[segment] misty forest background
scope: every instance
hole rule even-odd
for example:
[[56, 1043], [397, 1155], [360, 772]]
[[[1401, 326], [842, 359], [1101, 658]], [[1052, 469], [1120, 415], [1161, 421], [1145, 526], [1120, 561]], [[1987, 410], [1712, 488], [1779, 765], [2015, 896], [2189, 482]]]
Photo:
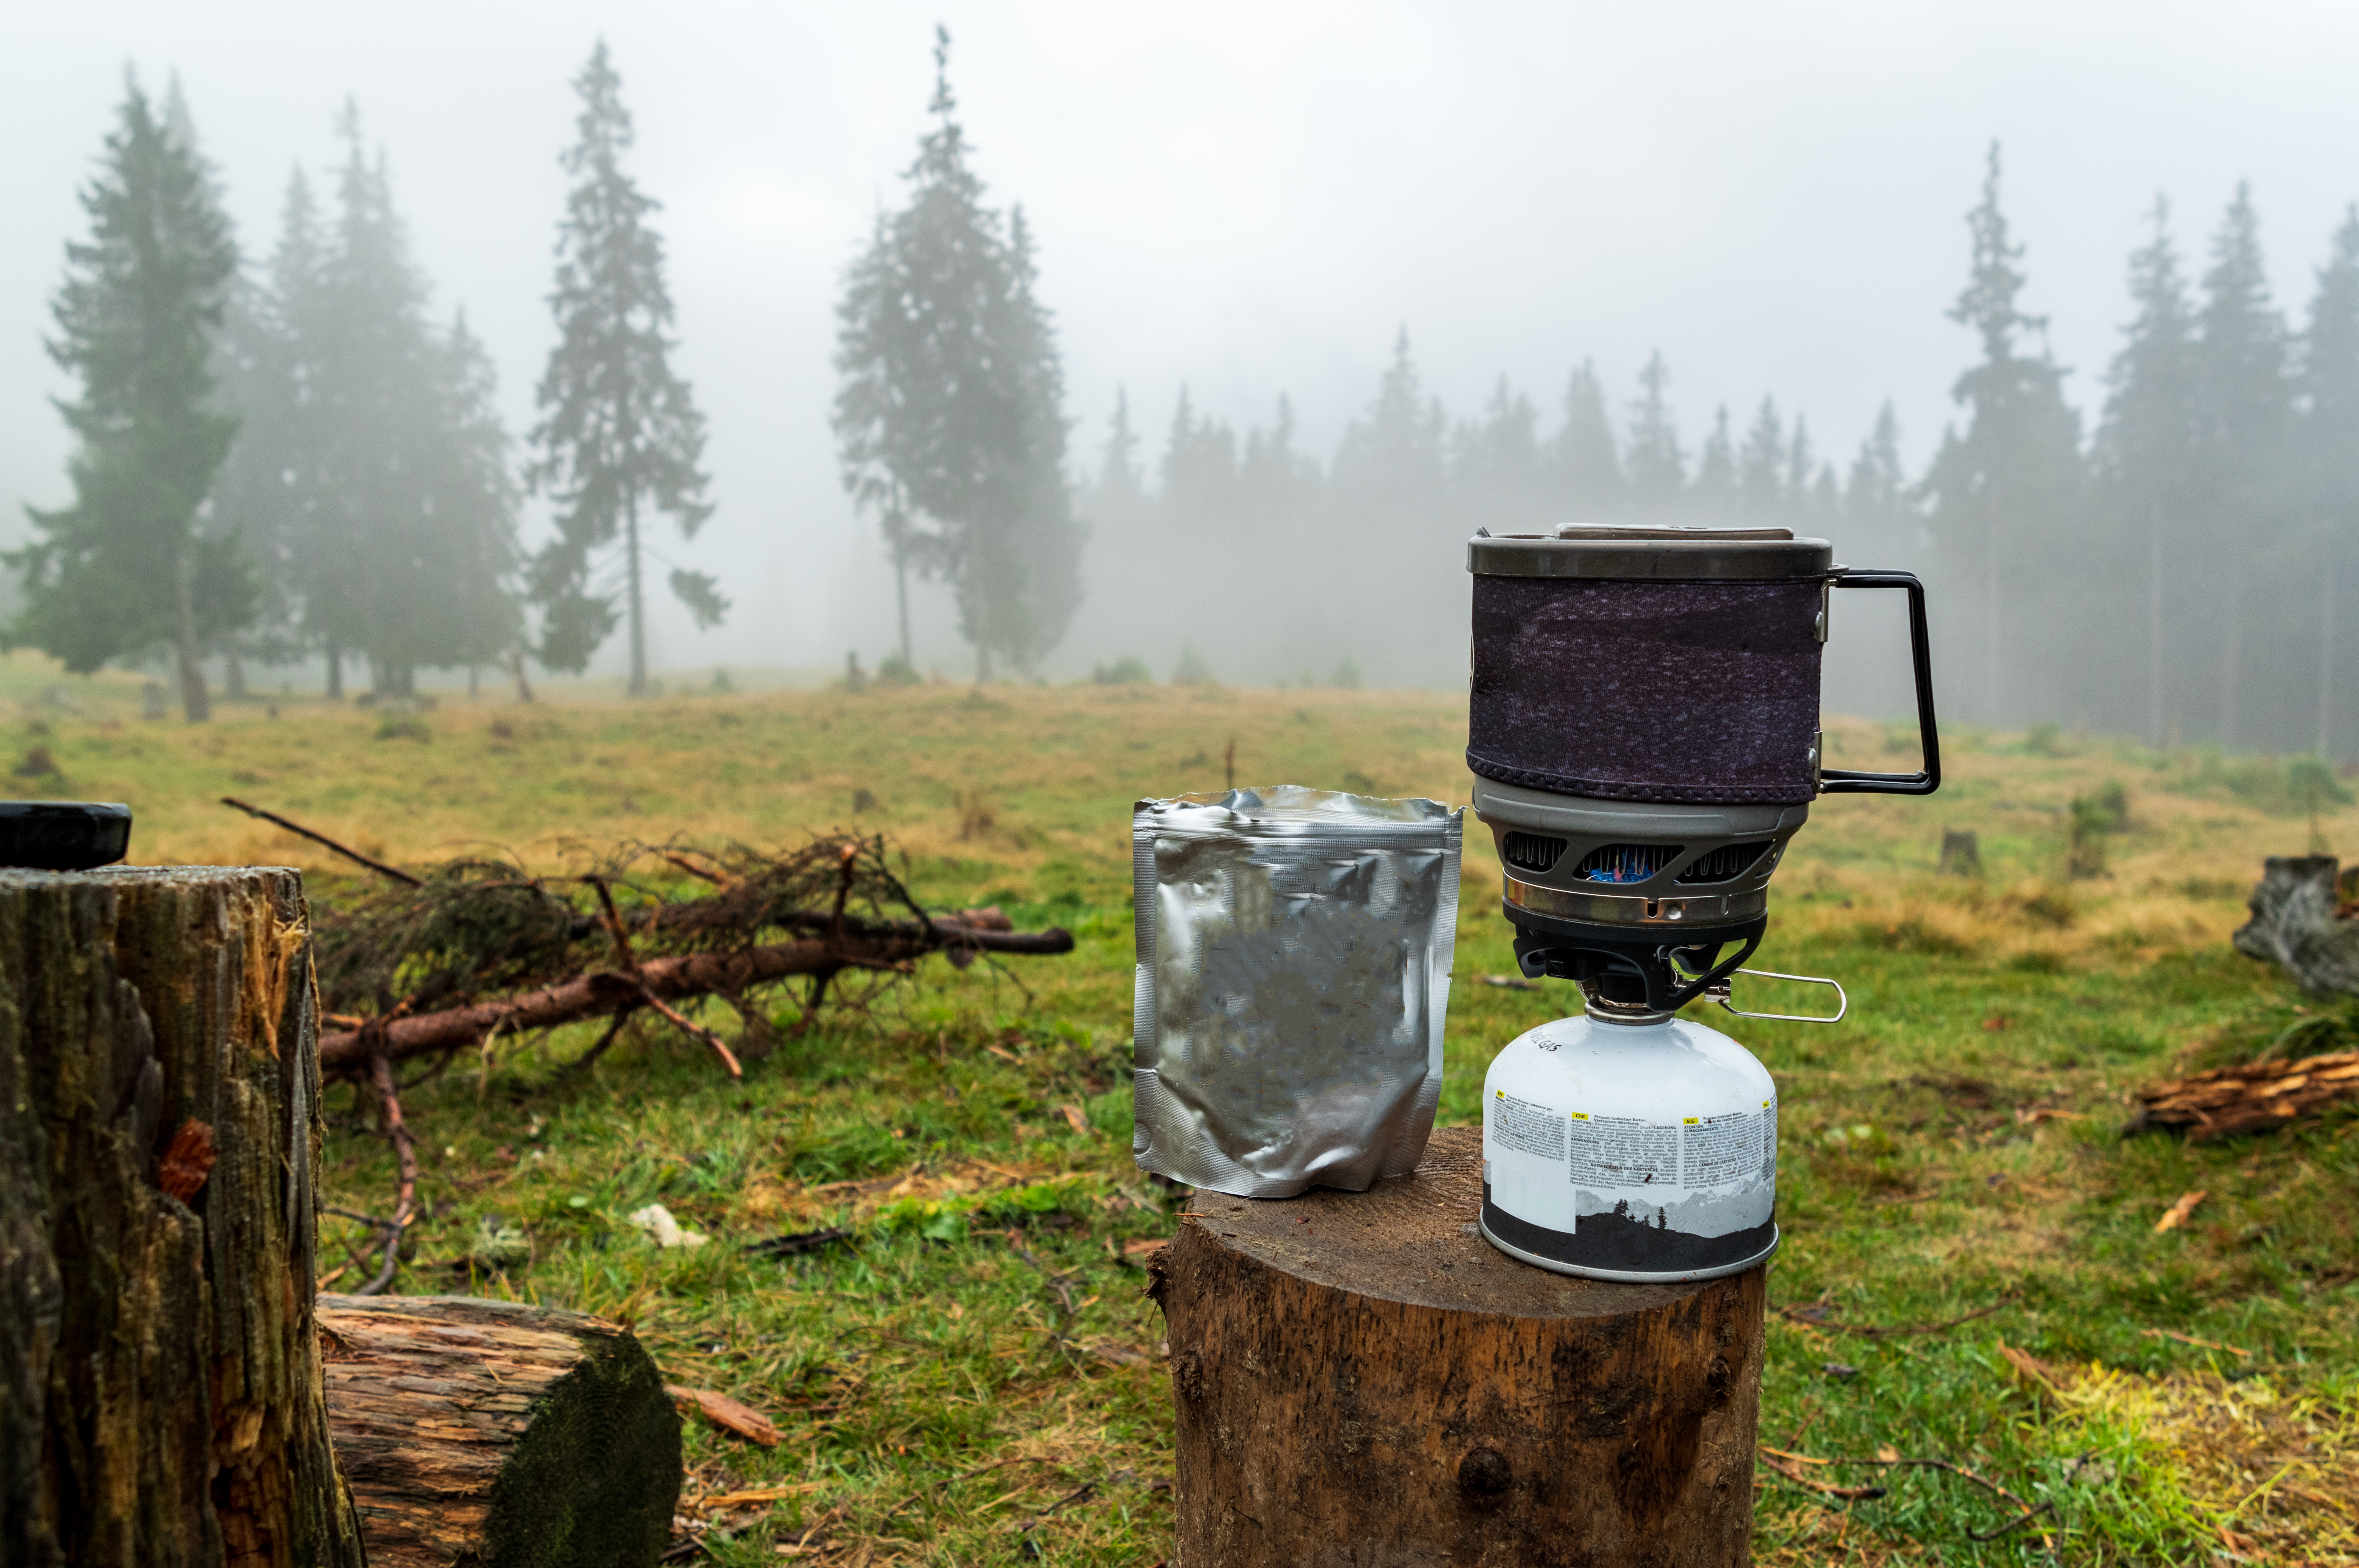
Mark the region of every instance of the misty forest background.
[[[1774, 396], [1682, 427], [1672, 369], [1658, 353], [1630, 377], [1575, 362], [1560, 393], [1498, 384], [1480, 412], [1456, 417], [1423, 388], [1406, 326], [1379, 384], [1331, 456], [1302, 449], [1288, 398], [1245, 431], [1196, 412], [1183, 390], [1168, 430], [1135, 428], [1126, 395], [1087, 431], [1070, 417], [1040, 260], [1020, 206], [995, 207], [971, 162], [939, 32], [936, 86], [916, 156], [843, 276], [835, 365], [834, 433], [843, 483], [903, 584], [875, 678], [911, 681], [908, 582], [945, 584], [980, 679], [1035, 676], [1052, 650], [1096, 663], [1096, 678], [1454, 687], [1465, 674], [1464, 535], [1585, 523], [1777, 524], [1832, 537], [1849, 564], [1916, 569], [1930, 585], [1943, 716], [1984, 724], [2057, 723], [2221, 749], [2350, 757], [2354, 631], [2336, 622], [2359, 526], [2359, 206], [2334, 234], [2298, 321], [2269, 291], [2256, 208], [2242, 187], [2200, 241], [2182, 239], [2163, 197], [2126, 270], [2125, 322], [2096, 405], [2075, 406], [2040, 319], [2022, 310], [2026, 254], [2004, 216], [1999, 148], [1967, 219], [1955, 417], [1923, 472], [1908, 471], [1891, 404], [1854, 445], [1829, 439]], [[693, 568], [693, 538], [712, 512], [694, 391], [677, 374], [658, 203], [628, 174], [633, 125], [604, 45], [582, 69], [549, 303], [555, 334], [527, 433], [502, 427], [490, 360], [410, 256], [386, 160], [348, 105], [339, 168], [292, 176], [272, 245], [242, 244], [177, 83], [158, 103], [132, 81], [83, 197], [90, 235], [70, 245], [48, 350], [73, 384], [58, 405], [75, 438], [70, 504], [29, 512], [5, 635], [83, 670], [164, 662], [192, 719], [267, 672], [396, 699], [415, 695], [419, 671], [492, 673], [528, 697], [532, 669], [578, 673], [616, 634], [628, 642], [631, 690], [647, 691], [647, 598], [669, 590], [705, 626], [731, 613], [729, 584]], [[1831, 707], [1892, 715], [1908, 708], [1905, 648], [1896, 638], [1831, 666]], [[529, 495], [546, 499], [552, 526], [527, 548], [519, 518]]]

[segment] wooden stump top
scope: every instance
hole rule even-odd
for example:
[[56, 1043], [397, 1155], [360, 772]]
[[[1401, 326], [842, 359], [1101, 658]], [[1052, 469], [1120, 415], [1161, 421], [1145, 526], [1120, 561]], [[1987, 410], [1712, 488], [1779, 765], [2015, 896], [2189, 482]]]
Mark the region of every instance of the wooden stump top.
[[1188, 1217], [1226, 1247], [1294, 1277], [1366, 1297], [1419, 1306], [1538, 1319], [1603, 1317], [1649, 1309], [1689, 1297], [1712, 1281], [1652, 1284], [1617, 1283], [1556, 1274], [1510, 1258], [1482, 1238], [1477, 1226], [1483, 1182], [1480, 1127], [1435, 1128], [1418, 1169], [1408, 1176], [1386, 1180], [1363, 1194], [1315, 1187], [1289, 1199], [1259, 1200], [1200, 1190], [1187, 1207]]

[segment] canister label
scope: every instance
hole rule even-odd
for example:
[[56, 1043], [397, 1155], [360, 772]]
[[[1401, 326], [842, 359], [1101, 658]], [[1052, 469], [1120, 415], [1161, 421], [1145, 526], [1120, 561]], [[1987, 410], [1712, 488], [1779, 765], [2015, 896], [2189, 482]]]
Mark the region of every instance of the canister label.
[[1631, 1272], [1674, 1272], [1740, 1263], [1764, 1252], [1774, 1243], [1775, 1100], [1766, 1098], [1756, 1109], [1657, 1119], [1545, 1107], [1495, 1089], [1491, 1105], [1490, 1150], [1497, 1156], [1486, 1184], [1484, 1218], [1492, 1234], [1520, 1250], [1577, 1267]]
[[1507, 1095], [1504, 1090], [1496, 1091], [1493, 1104], [1492, 1130], [1495, 1141], [1500, 1147], [1560, 1161], [1566, 1155], [1566, 1118], [1544, 1106]]

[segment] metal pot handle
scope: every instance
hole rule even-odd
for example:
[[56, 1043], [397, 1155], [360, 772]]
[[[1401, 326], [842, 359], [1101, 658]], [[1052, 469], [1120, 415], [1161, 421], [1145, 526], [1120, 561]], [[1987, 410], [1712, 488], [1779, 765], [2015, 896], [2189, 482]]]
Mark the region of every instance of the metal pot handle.
[[1930, 664], [1930, 644], [1923, 585], [1914, 574], [1901, 570], [1837, 568], [1830, 586], [1858, 589], [1901, 588], [1908, 592], [1911, 646], [1923, 770], [1910, 774], [1825, 769], [1820, 773], [1819, 790], [1821, 794], [1878, 793], [1909, 795], [1930, 795], [1938, 788], [1940, 778], [1939, 743]]

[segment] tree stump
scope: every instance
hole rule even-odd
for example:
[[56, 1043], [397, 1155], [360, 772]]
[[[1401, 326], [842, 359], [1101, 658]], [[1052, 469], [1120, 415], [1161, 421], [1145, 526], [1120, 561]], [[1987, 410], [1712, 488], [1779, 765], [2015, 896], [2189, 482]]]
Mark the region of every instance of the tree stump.
[[1942, 873], [1978, 876], [1983, 874], [1977, 832], [1973, 830], [1956, 830], [1944, 828], [1937, 871]]
[[1318, 1189], [1292, 1200], [1260, 1202], [1200, 1191], [1178, 1240], [1157, 1257], [1151, 1288], [1169, 1318], [1178, 1445], [1176, 1568], [1251, 1568], [1255, 1565], [1663, 1568], [1749, 1563], [1755, 1444], [1764, 1339], [1764, 1267], [1728, 1278], [1680, 1285], [1626, 1285], [1568, 1278], [1509, 1260], [1475, 1232], [1483, 1174], [1479, 1129], [1440, 1129], [1416, 1173], [1356, 1195]]
[[277, 869], [112, 869], [81, 874], [0, 871], [0, 1563], [17, 1565], [360, 1568], [359, 1531], [330, 1447], [312, 1314], [319, 1093], [311, 957], [299, 875]]
[[2339, 862], [2332, 856], [2266, 858], [2263, 879], [2247, 901], [2252, 918], [2231, 937], [2235, 950], [2250, 957], [2280, 965], [2311, 995], [2359, 995], [2359, 913], [2351, 907], [2359, 898], [2359, 886], [2338, 875]]
[[682, 1478], [679, 1418], [655, 1364], [626, 1328], [588, 1315], [475, 1298], [327, 1296], [319, 1299], [331, 1434], [360, 1514], [371, 1568], [642, 1568], [656, 1562], [668, 1541]]

